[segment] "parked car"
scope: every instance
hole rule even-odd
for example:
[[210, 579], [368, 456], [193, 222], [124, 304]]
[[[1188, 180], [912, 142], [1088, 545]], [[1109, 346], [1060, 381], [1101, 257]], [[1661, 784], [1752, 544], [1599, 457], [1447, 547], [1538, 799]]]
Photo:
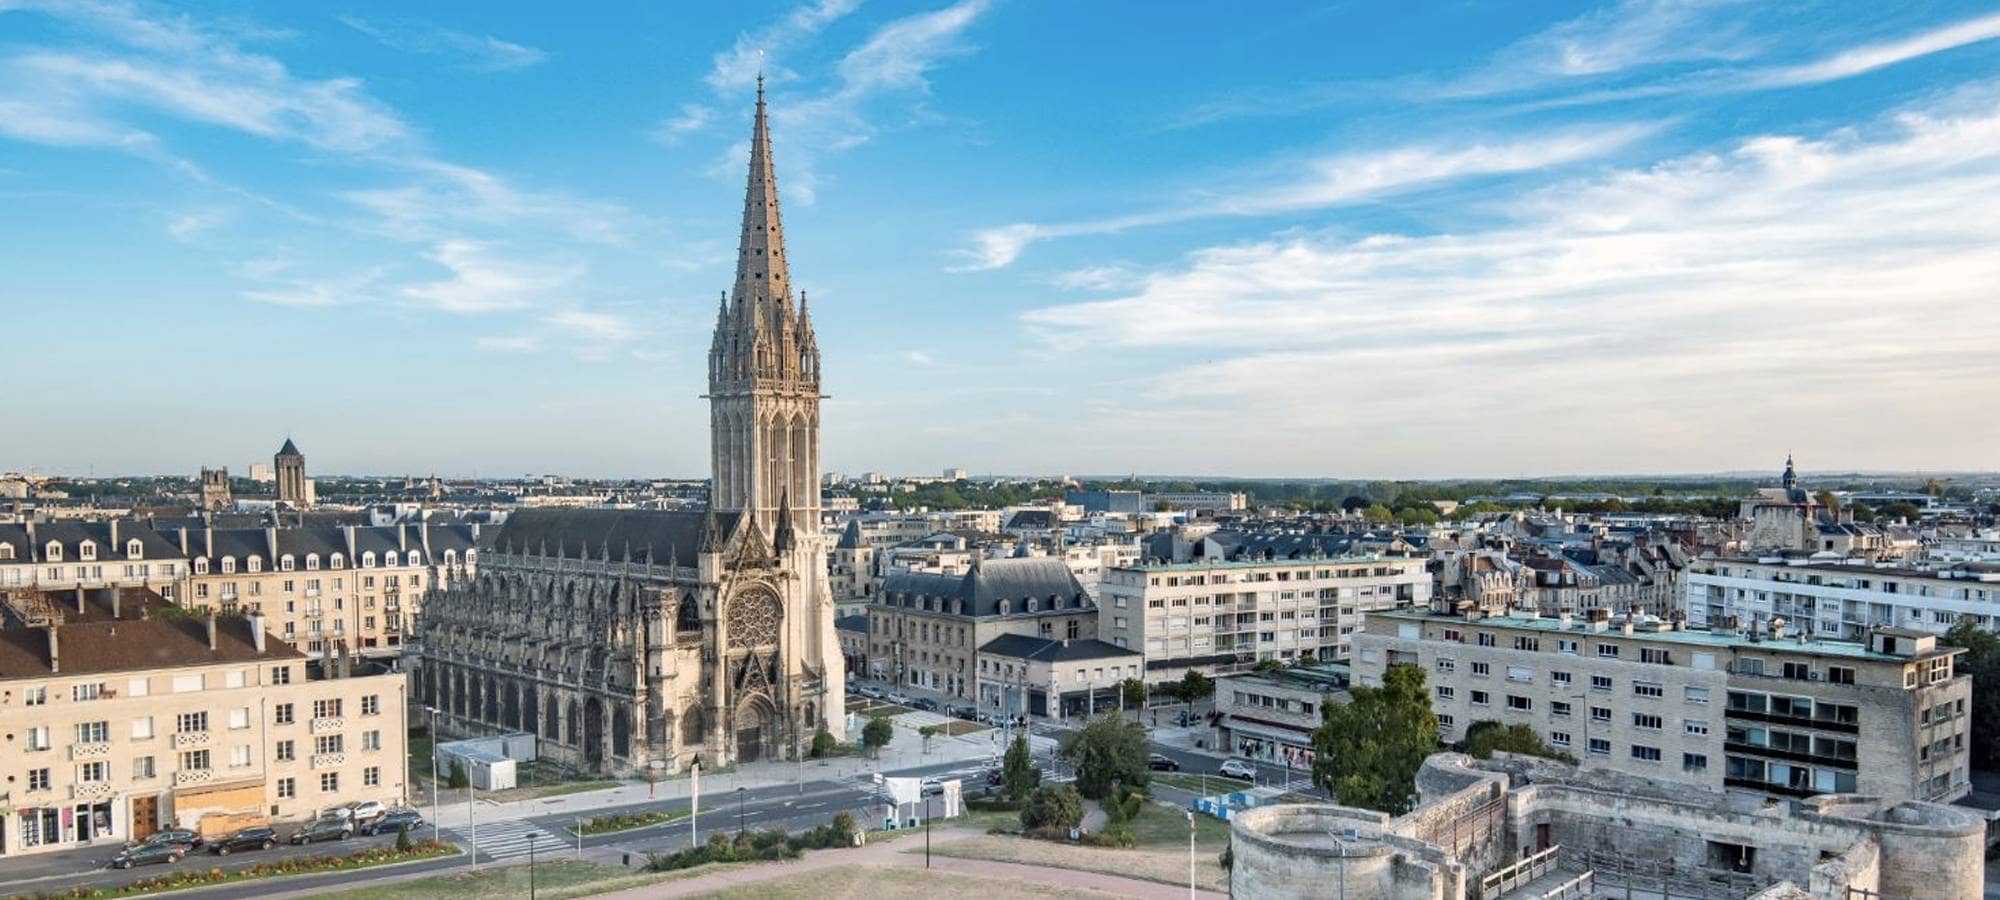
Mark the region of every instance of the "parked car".
[[186, 829], [166, 829], [155, 833], [142, 840], [128, 843], [127, 848], [155, 844], [171, 844], [180, 847], [184, 850], [199, 848], [205, 843], [205, 839], [196, 832]]
[[869, 685], [864, 685], [858, 689], [857, 693], [864, 698], [880, 700], [884, 698], [884, 692], [879, 688]]
[[1181, 767], [1179, 763], [1171, 758], [1159, 753], [1151, 753], [1148, 758], [1148, 766], [1151, 771], [1178, 771]]
[[111, 868], [126, 869], [139, 865], [176, 862], [187, 852], [187, 848], [179, 844], [162, 842], [158, 843], [145, 842], [123, 849], [110, 862]]
[[923, 779], [921, 783], [921, 791], [924, 796], [929, 796], [942, 795], [945, 790], [943, 783], [943, 779], [939, 777], [931, 777]]
[[1228, 759], [1223, 762], [1218, 769], [1218, 774], [1225, 777], [1247, 780], [1254, 780], [1256, 776], [1256, 770], [1253, 764], [1247, 761], [1239, 759]]
[[300, 845], [329, 840], [344, 840], [354, 832], [354, 826], [348, 819], [338, 816], [324, 816], [293, 832], [288, 839], [291, 844]]
[[968, 705], [957, 705], [948, 707], [944, 710], [946, 714], [955, 718], [968, 721], [976, 721], [978, 716], [977, 710], [973, 707]]
[[389, 812], [385, 815], [360, 829], [360, 833], [367, 835], [393, 833], [404, 827], [414, 830], [423, 824], [422, 816], [416, 811], [408, 809], [397, 809]]
[[278, 838], [274, 829], [262, 825], [243, 829], [208, 843], [211, 852], [217, 855], [226, 855], [238, 850], [269, 849], [276, 845]]
[[326, 815], [339, 817], [348, 821], [356, 828], [370, 824], [388, 813], [387, 805], [374, 799], [365, 801], [354, 801], [328, 811]]
[[899, 692], [892, 692], [886, 694], [885, 698], [889, 703], [906, 706], [912, 702], [910, 697]]
[[916, 709], [935, 712], [939, 710], [939, 703], [935, 700], [928, 698], [916, 698], [910, 705]]

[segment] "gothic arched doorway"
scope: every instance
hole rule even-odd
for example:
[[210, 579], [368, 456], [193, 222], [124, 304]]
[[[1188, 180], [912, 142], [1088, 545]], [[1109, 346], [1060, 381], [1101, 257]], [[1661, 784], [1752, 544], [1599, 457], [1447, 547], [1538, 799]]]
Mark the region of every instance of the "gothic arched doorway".
[[603, 746], [605, 713], [602, 701], [595, 697], [591, 697], [584, 703], [583, 726], [583, 757], [589, 768], [596, 769], [602, 765], [604, 752]]
[[760, 696], [753, 696], [744, 700], [738, 708], [734, 723], [736, 749], [735, 758], [738, 763], [756, 762], [777, 750], [776, 717], [768, 700]]
[[631, 742], [632, 720], [631, 712], [628, 706], [621, 704], [614, 715], [612, 722], [612, 752], [615, 757], [627, 758], [631, 756]]

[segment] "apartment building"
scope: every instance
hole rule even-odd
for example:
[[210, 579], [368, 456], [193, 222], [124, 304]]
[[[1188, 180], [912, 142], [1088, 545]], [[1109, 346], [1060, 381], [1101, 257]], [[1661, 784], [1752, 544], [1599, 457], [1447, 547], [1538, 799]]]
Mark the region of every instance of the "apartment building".
[[1010, 632], [980, 645], [976, 681], [979, 710], [999, 714], [1075, 717], [1085, 717], [1100, 711], [1117, 709], [1121, 704], [1123, 681], [1142, 676], [1143, 660], [1139, 653], [1091, 638], [1055, 639]]
[[1218, 747], [1233, 755], [1283, 765], [1308, 778], [1314, 758], [1312, 735], [1321, 726], [1324, 705], [1348, 703], [1351, 671], [1345, 665], [1318, 665], [1248, 673], [1219, 679], [1214, 700]]
[[427, 589], [442, 582], [446, 572], [461, 568], [468, 575], [477, 567], [477, 532], [473, 526], [417, 525], [365, 526], [304, 524], [263, 528], [163, 527], [163, 532], [186, 557], [187, 581], [176, 601], [192, 609], [263, 615], [281, 639], [314, 656], [338, 646], [367, 655], [399, 655]]
[[1071, 641], [1097, 637], [1098, 613], [1088, 595], [1062, 560], [1046, 557], [986, 559], [977, 556], [962, 576], [903, 570], [892, 571], [867, 608], [868, 630], [867, 673], [870, 677], [937, 691], [969, 701], [976, 696], [979, 649], [1001, 635], [1012, 634]]
[[1246, 671], [1262, 660], [1292, 661], [1302, 656], [1319, 661], [1347, 661], [1349, 636], [1360, 627], [1365, 612], [1429, 604], [1433, 582], [1424, 559], [1365, 555], [1331, 557], [1149, 563], [1110, 569], [1105, 573], [1099, 595], [1099, 636], [1115, 645], [1143, 651], [1150, 683], [1179, 680], [1189, 668], [1212, 675]]
[[6, 591], [0, 609], [0, 732], [11, 739], [0, 765], [4, 772], [5, 817], [0, 817], [0, 857], [94, 845], [117, 845], [169, 827], [191, 828], [211, 835], [266, 821], [310, 818], [325, 809], [354, 800], [402, 801], [405, 797], [405, 678], [348, 658], [323, 666], [267, 634], [260, 617], [195, 616], [145, 589], [102, 588], [73, 593]]
[[1941, 634], [1963, 618], [1989, 630], [2000, 626], [2000, 567], [1971, 562], [1946, 569], [1924, 570], [1882, 563], [1813, 560], [1804, 558], [1765, 557], [1757, 558], [1711, 558], [1687, 576], [1686, 613], [1690, 627], [1725, 628], [1732, 618], [1742, 626], [1779, 619], [1816, 637], [1861, 641], [1873, 627], [1896, 627]]
[[151, 588], [170, 597], [189, 569], [179, 547], [142, 521], [110, 519], [102, 521], [61, 521], [0, 524], [0, 590], [30, 590], [57, 591], [114, 586]]
[[1378, 686], [1389, 665], [1408, 664], [1422, 668], [1430, 683], [1443, 737], [1455, 741], [1475, 721], [1532, 726], [1551, 745], [1594, 767], [1715, 791], [1737, 789], [1790, 798], [1825, 793], [1861, 793], [1889, 799], [1948, 802], [1968, 793], [1970, 678], [1953, 671], [1958, 649], [1938, 646], [1933, 635], [1901, 629], [1874, 629], [1866, 643], [1821, 640], [1789, 633], [1781, 623], [1761, 632], [1693, 631], [1655, 620], [1613, 619], [1602, 609], [1583, 617], [1457, 616], [1413, 610], [1371, 614], [1356, 641], [1355, 683]]

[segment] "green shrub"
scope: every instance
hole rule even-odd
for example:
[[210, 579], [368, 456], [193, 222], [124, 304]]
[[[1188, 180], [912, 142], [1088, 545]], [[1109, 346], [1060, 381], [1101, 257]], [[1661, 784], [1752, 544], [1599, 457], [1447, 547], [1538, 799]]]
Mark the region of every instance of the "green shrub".
[[454, 789], [461, 789], [469, 787], [469, 779], [462, 760], [454, 759], [449, 772], [447, 787]]
[[1121, 822], [1107, 825], [1104, 829], [1086, 836], [1084, 842], [1092, 846], [1124, 848], [1136, 847], [1136, 835], [1130, 825]]
[[815, 759], [824, 758], [835, 751], [838, 742], [828, 731], [821, 729], [815, 735], [812, 741], [810, 752], [810, 756]]
[[397, 832], [397, 837], [395, 845], [395, 849], [399, 852], [408, 853], [413, 847], [409, 834], [409, 829], [407, 824], [399, 824]]
[[1030, 796], [1020, 815], [1023, 827], [1031, 832], [1065, 832], [1081, 823], [1084, 813], [1083, 800], [1074, 787], [1064, 784], [1037, 788]]

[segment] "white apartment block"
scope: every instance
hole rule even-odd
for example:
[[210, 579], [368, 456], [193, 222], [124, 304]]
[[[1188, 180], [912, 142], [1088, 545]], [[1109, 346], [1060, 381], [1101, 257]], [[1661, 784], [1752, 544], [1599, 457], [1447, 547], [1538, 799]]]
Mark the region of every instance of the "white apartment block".
[[1734, 789], [1794, 798], [1826, 793], [1860, 793], [1898, 801], [1950, 802], [1969, 792], [1970, 677], [1954, 673], [1954, 659], [1962, 650], [1937, 645], [1935, 636], [1901, 629], [1876, 629], [1865, 643], [1811, 639], [1776, 628], [1759, 634], [1681, 630], [1668, 622], [1611, 621], [1602, 609], [1583, 619], [1512, 616], [1480, 618], [1414, 610], [1370, 614], [1364, 632], [1356, 635], [1355, 684], [1379, 686], [1389, 665], [1418, 665], [1428, 678], [1443, 738], [1456, 741], [1478, 720], [1529, 725], [1550, 744], [1592, 767], [1715, 791]]
[[189, 828], [210, 836], [273, 820], [309, 819], [324, 810], [354, 800], [400, 801], [406, 796], [405, 679], [400, 673], [372, 674], [366, 663], [315, 667], [298, 651], [265, 633], [261, 618], [197, 618], [174, 608], [149, 591], [108, 589], [88, 592], [80, 613], [67, 594], [55, 597], [11, 591], [5, 598], [11, 625], [0, 632], [0, 731], [12, 740], [0, 758], [6, 803], [0, 822], [0, 857], [97, 845], [118, 846], [166, 828]]
[[2000, 611], [2000, 571], [1980, 571], [1975, 567], [1923, 570], [1878, 563], [1813, 561], [1768, 557], [1755, 559], [1715, 558], [1687, 573], [1686, 613], [1690, 627], [1720, 629], [1733, 617], [1739, 627], [1777, 619], [1817, 637], [1854, 641], [1863, 639], [1872, 627], [1896, 627], [1941, 634], [1965, 617], [1982, 628], [1995, 629]]
[[1107, 569], [1099, 593], [1100, 639], [1144, 652], [1149, 682], [1179, 680], [1189, 668], [1213, 675], [1246, 671], [1262, 660], [1290, 661], [1302, 656], [1322, 661], [1348, 661], [1348, 637], [1361, 625], [1364, 612], [1429, 604], [1433, 584], [1424, 559], [1367, 555], [1300, 559], [1141, 564]]

